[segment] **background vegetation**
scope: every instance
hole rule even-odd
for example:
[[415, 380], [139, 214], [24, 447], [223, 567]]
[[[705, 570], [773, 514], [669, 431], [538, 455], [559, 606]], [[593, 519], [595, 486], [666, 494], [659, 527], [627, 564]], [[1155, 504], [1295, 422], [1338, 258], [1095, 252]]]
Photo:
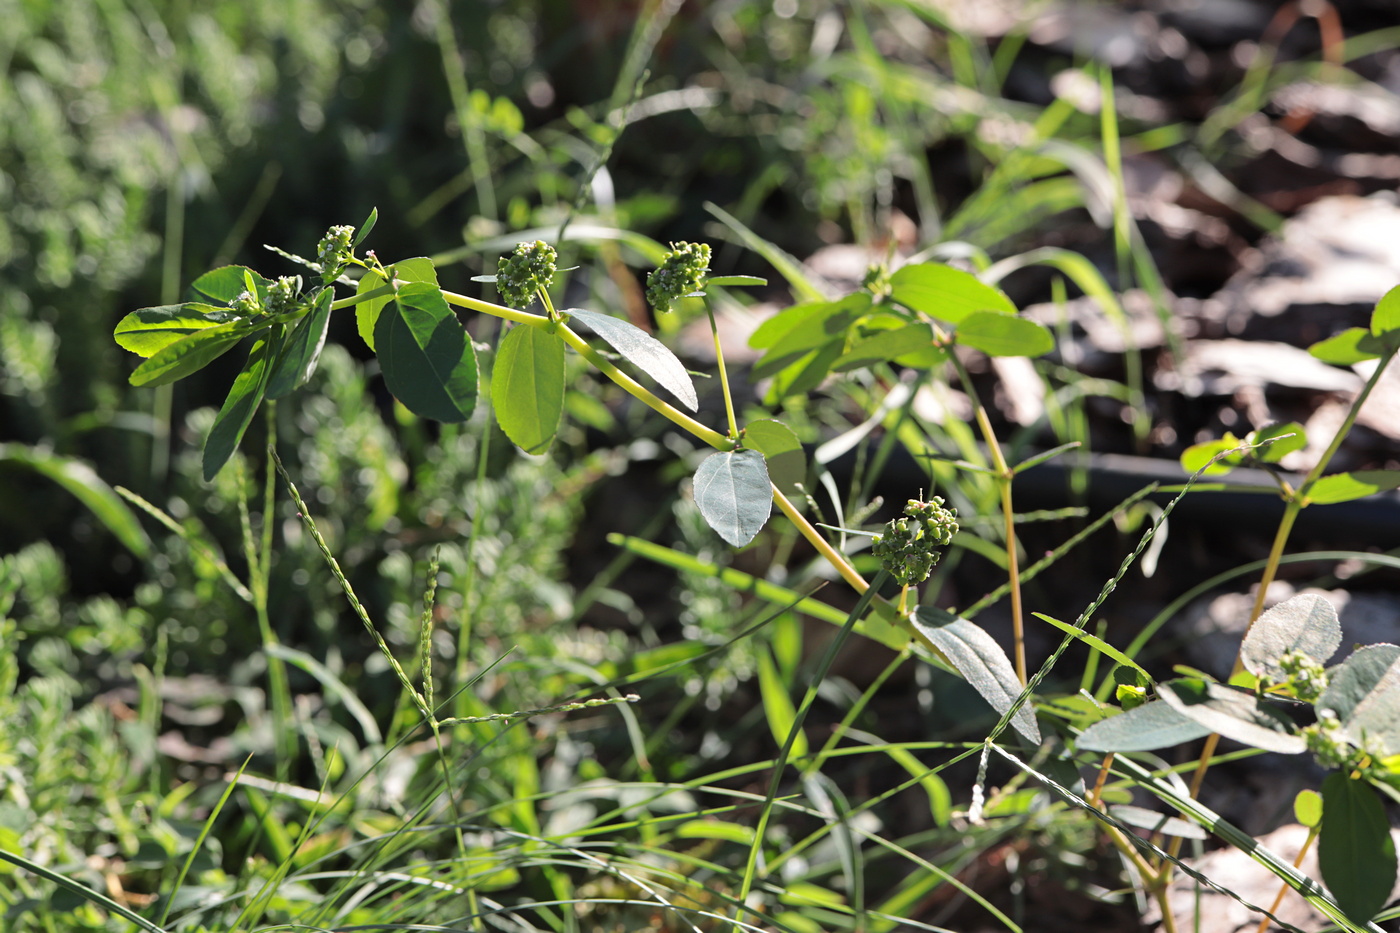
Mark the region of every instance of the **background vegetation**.
[[[47, 878], [0, 863], [0, 924], [15, 932], [135, 929], [120, 906], [173, 930], [386, 928], [396, 922], [459, 929], [726, 929], [728, 917], [783, 930], [1135, 926], [1140, 904], [1092, 822], [1008, 771], [983, 824], [965, 820], [976, 759], [945, 765], [984, 738], [996, 718], [967, 685], [877, 646], [848, 647], [817, 690], [801, 743], [823, 751], [772, 782], [774, 764], [833, 629], [718, 576], [729, 565], [805, 593], [816, 575], [802, 546], [778, 532], [736, 555], [701, 520], [679, 484], [695, 446], [580, 366], [566, 431], [547, 457], [523, 457], [489, 421], [439, 428], [392, 404], [347, 315], [337, 315], [314, 381], [252, 429], [233, 467], [203, 483], [198, 454], [236, 365], [225, 360], [178, 386], [135, 390], [111, 329], [132, 308], [178, 302], [197, 273], [233, 262], [293, 275], [263, 243], [308, 255], [326, 227], [381, 212], [370, 246], [389, 259], [429, 254], [460, 291], [520, 239], [555, 238], [573, 274], [566, 299], [657, 327], [699, 371], [711, 368], [680, 320], [650, 321], [640, 285], [664, 242], [711, 241], [716, 272], [767, 275], [771, 287], [723, 306], [788, 304], [797, 280], [851, 279], [893, 252], [984, 264], [1048, 247], [1081, 250], [1001, 283], [1023, 305], [1103, 287], [1109, 301], [1137, 288], [1165, 315], [1173, 295], [1208, 296], [1238, 267], [1171, 264], [1170, 238], [1126, 209], [1123, 153], [1161, 153], [1213, 180], [1233, 242], [1256, 244], [1293, 211], [1251, 189], [1260, 167], [1244, 143], [1251, 120], [1286, 116], [1270, 93], [1300, 76], [1348, 87], [1376, 78], [1400, 36], [1365, 3], [1347, 14], [1346, 70], [1327, 71], [1327, 33], [1306, 22], [1251, 63], [1235, 54], [1242, 36], [1189, 33], [1186, 50], [1117, 67], [1102, 47], [1036, 38], [1046, 12], [1017, 5], [991, 24], [958, 4], [622, 0], [441, 3], [10, 0], [0, 11], [0, 723], [0, 847], [57, 873]], [[994, 412], [1015, 450], [1081, 440], [1097, 451], [1175, 456], [1219, 421], [1151, 399], [1150, 367], [1133, 348], [1092, 380], [1059, 355], [1032, 371], [1061, 403], [1032, 425]], [[279, 488], [267, 509], [262, 447], [275, 430], [280, 455], [377, 630], [413, 678], [434, 670], [438, 699], [463, 723], [434, 741]], [[996, 488], [971, 476], [948, 490], [968, 526], [927, 599], [968, 607], [1005, 577], [997, 563]], [[1036, 596], [1071, 619], [1113, 574], [1152, 512], [1123, 508], [1093, 557], [1068, 556]], [[895, 422], [852, 445], [844, 525], [918, 492], [881, 469], [910, 445]], [[865, 421], [887, 387], [855, 379], [807, 397], [775, 399], [810, 447]], [[1049, 550], [1099, 516], [1083, 472], [1067, 474], [1024, 540]], [[1204, 555], [1181, 540], [1174, 570], [1138, 591], [1165, 603], [1252, 549]], [[608, 534], [634, 535], [694, 557], [691, 564], [641, 562]], [[977, 449], [970, 430], [953, 419], [924, 426], [948, 457]], [[168, 515], [165, 524], [112, 492], [120, 485]], [[631, 695], [638, 702], [559, 710], [564, 703]], [[820, 253], [830, 264], [793, 274], [784, 263]], [[1161, 91], [1167, 111], [1130, 106]], [[837, 243], [866, 249], [843, 267]], [[710, 424], [723, 411], [701, 384]]]

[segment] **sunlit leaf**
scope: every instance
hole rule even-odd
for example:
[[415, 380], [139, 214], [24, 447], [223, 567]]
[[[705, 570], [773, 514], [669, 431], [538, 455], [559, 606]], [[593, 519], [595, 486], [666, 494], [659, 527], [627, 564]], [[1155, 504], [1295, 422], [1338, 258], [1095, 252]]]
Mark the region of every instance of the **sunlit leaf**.
[[1306, 750], [1306, 743], [1292, 722], [1276, 708], [1267, 704], [1253, 693], [1217, 683], [1190, 678], [1181, 678], [1157, 685], [1158, 696], [1178, 712], [1223, 736], [1257, 748], [1284, 754], [1297, 754]]
[[[1005, 715], [1022, 692], [1022, 686], [1009, 659], [995, 640], [983, 629], [972, 622], [931, 606], [920, 606], [912, 619], [915, 629], [930, 641], [989, 704], [998, 715]], [[1010, 723], [1024, 737], [1037, 745], [1040, 741], [1040, 733], [1032, 709], [1023, 704], [1013, 715]]]
[[[392, 299], [392, 295], [385, 295], [355, 304], [357, 329], [360, 336], [371, 350], [376, 350], [377, 331], [376, 326], [381, 311]], [[426, 257], [419, 257], [399, 261], [388, 267], [388, 271], [398, 280], [409, 283], [427, 283], [437, 287], [438, 281], [432, 260]], [[367, 271], [357, 284], [356, 295], [362, 295], [387, 285], [386, 280], [376, 272]]]
[[890, 276], [891, 297], [901, 305], [953, 325], [958, 325], [970, 314], [977, 311], [991, 311], [1014, 315], [1017, 310], [1013, 303], [999, 290], [984, 283], [971, 274], [940, 263], [923, 263], [903, 266]]
[[1335, 607], [1325, 598], [1316, 594], [1299, 594], [1275, 606], [1262, 614], [1249, 629], [1241, 648], [1241, 661], [1248, 671], [1269, 682], [1279, 682], [1285, 678], [1278, 661], [1287, 653], [1298, 651], [1325, 664], [1341, 645], [1342, 633]]
[[897, 361], [904, 365], [932, 366], [946, 359], [946, 351], [933, 345], [933, 334], [931, 326], [924, 322], [917, 322], [895, 329], [883, 331], [859, 341], [837, 360], [832, 367], [833, 371], [842, 372], [868, 367], [882, 362]]
[[246, 337], [269, 330], [269, 326], [246, 320], [235, 320], [214, 327], [200, 330], [162, 348], [138, 366], [128, 379], [133, 386], [158, 386], [177, 381], [198, 371], [231, 349]]
[[1076, 746], [1082, 750], [1101, 752], [1120, 752], [1145, 751], [1176, 746], [1208, 735], [1212, 730], [1179, 712], [1165, 702], [1156, 700], [1120, 714], [1099, 721], [1084, 731], [1077, 740]]
[[663, 343], [630, 323], [606, 314], [580, 309], [569, 309], [566, 313], [572, 319], [584, 323], [623, 357], [651, 377], [692, 411], [698, 411], [698, 400], [693, 383], [684, 365]]
[[78, 500], [129, 550], [142, 558], [149, 552], [150, 542], [139, 522], [129, 508], [91, 466], [79, 460], [55, 455], [45, 450], [17, 444], [0, 443], [0, 462], [6, 462], [27, 468], [55, 482]]
[[491, 401], [499, 424], [509, 438], [528, 453], [539, 454], [548, 449], [559, 428], [565, 397], [565, 345], [561, 336], [529, 325], [516, 325], [502, 338], [491, 375]]
[[243, 369], [236, 378], [214, 422], [203, 451], [203, 474], [206, 481], [213, 479], [235, 451], [263, 398], [270, 369], [269, 357], [277, 353], [283, 330], [278, 325], [269, 335], [255, 342]]
[[392, 306], [380, 315], [376, 323], [375, 342], [386, 385], [394, 396], [415, 414], [449, 423], [462, 422], [470, 417], [478, 396], [478, 370], [474, 349], [464, 329], [436, 286], [422, 283], [413, 283], [401, 287]]
[[789, 498], [800, 497], [802, 493], [800, 486], [806, 482], [807, 460], [802, 444], [794, 432], [784, 424], [775, 420], [759, 420], [748, 424], [744, 430], [744, 442], [746, 446], [762, 453], [766, 459], [768, 472], [771, 482]]
[[771, 512], [772, 490], [764, 456], [757, 450], [742, 449], [711, 454], [701, 463], [694, 476], [694, 494], [696, 503], [707, 523], [730, 544], [737, 547], [747, 544], [765, 524]]
[[1054, 339], [1049, 330], [1039, 323], [1011, 314], [984, 310], [972, 312], [964, 317], [957, 326], [956, 337], [958, 343], [975, 348], [991, 356], [1004, 357], [1009, 356], [1032, 357], [1043, 355], [1054, 348]]
[[1350, 365], [1366, 360], [1377, 359], [1384, 351], [1383, 344], [1366, 328], [1354, 327], [1314, 344], [1307, 349], [1310, 354], [1321, 361], [1337, 365]]
[[1321, 477], [1309, 488], [1307, 497], [1311, 504], [1333, 504], [1355, 500], [1400, 487], [1400, 471], [1390, 470], [1371, 470], [1334, 474]]
[[752, 373], [754, 379], [766, 378], [798, 361], [809, 353], [829, 347], [835, 343], [839, 355], [851, 325], [871, 308], [871, 298], [868, 293], [860, 292], [839, 300], [822, 304], [808, 310], [804, 308], [794, 324], [773, 341], [768, 350], [754, 365]]
[[1382, 339], [1382, 344], [1393, 348], [1394, 343], [1388, 336], [1400, 330], [1400, 285], [1392, 288], [1376, 303], [1370, 322], [1370, 332], [1375, 336]]
[[282, 353], [275, 362], [268, 382], [266, 397], [274, 399], [283, 397], [306, 382], [314, 372], [327, 335], [334, 291], [328, 287], [319, 291], [309, 312], [297, 322], [286, 339]]
[[117, 325], [113, 334], [116, 343], [127, 350], [147, 358], [167, 346], [194, 333], [237, 320], [233, 313], [207, 304], [190, 302], [185, 304], [143, 308], [126, 315]]
[[197, 295], [224, 305], [230, 304], [248, 289], [249, 282], [253, 283], [254, 289], [261, 297], [265, 297], [268, 280], [246, 266], [234, 265], [222, 267], [205, 273], [192, 282], [191, 291]]

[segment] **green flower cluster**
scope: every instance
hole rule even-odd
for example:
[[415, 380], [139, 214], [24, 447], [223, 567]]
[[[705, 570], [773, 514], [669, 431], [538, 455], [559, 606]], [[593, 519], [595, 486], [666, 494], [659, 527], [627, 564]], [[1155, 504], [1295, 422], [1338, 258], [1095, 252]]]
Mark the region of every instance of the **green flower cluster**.
[[685, 296], [702, 290], [707, 276], [711, 253], [708, 244], [682, 243], [671, 243], [671, 249], [665, 254], [662, 265], [649, 274], [647, 282], [647, 301], [659, 312], [669, 312], [673, 303]]
[[539, 292], [548, 288], [552, 282], [557, 263], [557, 251], [543, 241], [538, 240], [532, 243], [524, 242], [517, 245], [510, 256], [503, 256], [499, 258], [496, 284], [504, 303], [511, 308], [523, 310], [531, 304]]
[[352, 256], [352, 246], [355, 228], [349, 225], [336, 225], [331, 227], [319, 242], [317, 250], [317, 259], [323, 284], [331, 285], [348, 264]]
[[1292, 651], [1283, 655], [1279, 660], [1279, 665], [1295, 695], [1299, 700], [1311, 703], [1316, 702], [1328, 685], [1328, 676], [1322, 663], [1303, 651]]
[[293, 311], [298, 303], [301, 286], [301, 276], [282, 276], [268, 286], [266, 307], [267, 313], [275, 315]]
[[903, 586], [917, 584], [927, 579], [941, 555], [937, 548], [947, 546], [959, 529], [955, 510], [945, 507], [943, 497], [933, 497], [930, 501], [908, 500], [904, 510], [904, 516], [886, 523], [886, 532], [876, 538], [872, 551], [889, 573]]

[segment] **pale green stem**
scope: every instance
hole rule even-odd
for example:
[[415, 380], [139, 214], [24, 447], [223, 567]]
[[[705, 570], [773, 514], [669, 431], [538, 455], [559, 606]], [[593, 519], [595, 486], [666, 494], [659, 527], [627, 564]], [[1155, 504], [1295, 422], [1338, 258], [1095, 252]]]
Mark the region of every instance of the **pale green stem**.
[[730, 387], [727, 377], [721, 342], [713, 309], [707, 299], [706, 308], [712, 332], [716, 356], [718, 374], [722, 389], [729, 426], [729, 436], [736, 439], [740, 436], [734, 409]]

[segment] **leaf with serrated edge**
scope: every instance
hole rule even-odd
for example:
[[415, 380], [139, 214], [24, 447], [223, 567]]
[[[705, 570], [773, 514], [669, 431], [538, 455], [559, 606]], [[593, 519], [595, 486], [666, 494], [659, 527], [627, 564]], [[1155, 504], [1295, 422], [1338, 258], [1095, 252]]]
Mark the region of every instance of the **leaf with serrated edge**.
[[579, 309], [569, 309], [565, 313], [572, 319], [583, 323], [627, 360], [651, 377], [692, 411], [698, 411], [698, 398], [692, 381], [681, 361], [660, 341], [630, 323], [603, 313]]
[[756, 450], [741, 449], [737, 451], [712, 453], [701, 463], [694, 476], [694, 494], [696, 503], [707, 523], [731, 545], [739, 547], [750, 542], [766, 522], [771, 512], [772, 490], [763, 454]]
[[1260, 749], [1286, 754], [1299, 754], [1306, 750], [1306, 741], [1296, 731], [1292, 722], [1274, 707], [1266, 705], [1254, 694], [1217, 683], [1197, 680], [1193, 678], [1182, 678], [1157, 685], [1157, 694], [1177, 711], [1225, 737]]
[[1145, 751], [1175, 746], [1209, 735], [1211, 730], [1179, 712], [1164, 702], [1156, 700], [1093, 724], [1080, 735], [1076, 743], [1078, 749], [1096, 752], [1124, 752]]
[[[376, 324], [381, 311], [392, 299], [392, 295], [385, 295], [355, 304], [357, 329], [360, 336], [371, 350], [376, 350]], [[438, 286], [438, 281], [432, 260], [426, 257], [417, 257], [396, 262], [387, 269], [397, 280], [409, 283], [417, 282]], [[357, 284], [356, 295], [362, 295], [384, 286], [387, 280], [374, 271], [367, 271]]]
[[478, 393], [478, 371], [474, 348], [464, 329], [436, 286], [423, 283], [412, 283], [401, 287], [392, 306], [379, 315], [376, 325], [375, 342], [386, 386], [397, 399], [417, 415], [448, 423], [460, 423], [470, 418]]
[[190, 302], [185, 304], [143, 308], [128, 314], [118, 323], [113, 333], [114, 340], [122, 348], [146, 358], [191, 334], [239, 319], [231, 312], [205, 304]]
[[[912, 619], [914, 627], [934, 645], [991, 706], [998, 715], [1004, 715], [1020, 695], [1022, 686], [1005, 652], [985, 630], [969, 621], [933, 607], [923, 606], [917, 609]], [[1040, 734], [1032, 709], [1022, 705], [1013, 716], [1010, 722], [1022, 736], [1034, 743], [1040, 743]]]
[[1364, 923], [1372, 919], [1388, 899], [1396, 879], [1397, 861], [1395, 846], [1383, 805], [1370, 786], [1341, 772], [1328, 775], [1322, 786], [1324, 816], [1319, 839], [1318, 860], [1323, 879], [1336, 901], [1353, 921]]
[[278, 325], [269, 336], [256, 342], [250, 352], [247, 363], [237, 377], [217, 416], [206, 441], [203, 453], [203, 474], [206, 481], [211, 481], [234, 453], [264, 396], [269, 370], [269, 356], [278, 353], [282, 327]]
[[244, 320], [235, 320], [218, 326], [198, 331], [164, 347], [142, 363], [129, 377], [130, 385], [155, 387], [177, 381], [198, 371], [231, 349], [246, 337], [269, 328]]
[[305, 383], [314, 372], [327, 336], [331, 307], [334, 296], [333, 289], [325, 288], [318, 293], [313, 307], [293, 328], [286, 340], [282, 354], [275, 363], [269, 379], [266, 394], [271, 399], [280, 399]]
[[956, 339], [959, 344], [969, 346], [995, 357], [1035, 357], [1047, 353], [1054, 348], [1054, 338], [1050, 331], [1039, 323], [1013, 315], [991, 311], [974, 311], [966, 316], [956, 327]]
[[1258, 618], [1244, 639], [1241, 649], [1241, 661], [1249, 672], [1269, 682], [1279, 682], [1285, 678], [1278, 661], [1289, 652], [1300, 651], [1325, 665], [1341, 644], [1342, 634], [1336, 609], [1328, 600], [1318, 594], [1299, 594], [1273, 607]]
[[547, 451], [559, 428], [565, 399], [565, 346], [561, 336], [529, 325], [517, 325], [508, 332], [501, 341], [491, 376], [491, 398], [498, 422], [510, 440], [528, 453], [538, 455]]

